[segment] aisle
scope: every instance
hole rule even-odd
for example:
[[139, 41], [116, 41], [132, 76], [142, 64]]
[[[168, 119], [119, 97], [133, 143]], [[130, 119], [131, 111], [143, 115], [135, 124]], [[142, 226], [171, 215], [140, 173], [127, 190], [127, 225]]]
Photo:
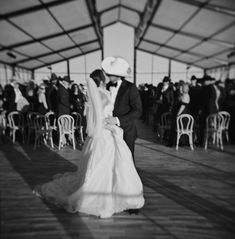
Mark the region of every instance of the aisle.
[[75, 162], [81, 158], [81, 151], [67, 147], [60, 151], [50, 150], [46, 147], [42, 146], [35, 150], [32, 145], [8, 144], [0, 145], [1, 189], [1, 238], [20, 238], [24, 239], [31, 238], [37, 239], [52, 238], [85, 238], [89, 239], [96, 238], [126, 238], [189, 239], [213, 238], [224, 239], [235, 237], [235, 145], [226, 145], [224, 152], [212, 147], [206, 151], [198, 147], [192, 152], [188, 147], [180, 148], [178, 152], [173, 148], [168, 148], [157, 143], [154, 136], [149, 128], [139, 122], [139, 137], [136, 143], [136, 164], [144, 185], [144, 191], [146, 203], [139, 215], [130, 215], [124, 212], [116, 215], [109, 219], [101, 219], [83, 214], [71, 215], [65, 212], [45, 203], [31, 193], [32, 189], [36, 184], [48, 181], [56, 173], [76, 170]]

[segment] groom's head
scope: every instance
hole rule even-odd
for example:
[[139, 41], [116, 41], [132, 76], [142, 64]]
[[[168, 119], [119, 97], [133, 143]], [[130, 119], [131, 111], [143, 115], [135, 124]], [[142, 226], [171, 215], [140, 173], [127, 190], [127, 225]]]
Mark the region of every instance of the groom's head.
[[124, 78], [129, 75], [130, 71], [130, 67], [127, 61], [124, 59], [120, 57], [108, 57], [103, 60], [101, 65], [103, 70], [106, 74], [109, 77], [110, 81], [115, 82], [120, 79]]

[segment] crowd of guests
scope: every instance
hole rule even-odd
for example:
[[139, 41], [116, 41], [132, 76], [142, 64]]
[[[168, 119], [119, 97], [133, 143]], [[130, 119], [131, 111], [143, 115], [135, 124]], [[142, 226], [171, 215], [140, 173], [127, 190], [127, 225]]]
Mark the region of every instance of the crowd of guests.
[[15, 78], [11, 79], [9, 84], [5, 85], [4, 89], [0, 84], [0, 114], [4, 114], [4, 115], [7, 120], [7, 117], [10, 112], [17, 111], [22, 112], [26, 119], [27, 112], [35, 112], [44, 115], [49, 112], [53, 112], [56, 118], [64, 114], [71, 114], [72, 112], [76, 112], [80, 114], [82, 119], [81, 122], [83, 127], [86, 128], [86, 119], [84, 115], [84, 110], [86, 99], [86, 92], [84, 84], [77, 84], [70, 80], [68, 76], [61, 77], [56, 75], [57, 74], [52, 73], [49, 80], [43, 80], [41, 84], [37, 85], [33, 80], [28, 82], [25, 84], [20, 84]]
[[7, 84], [4, 88], [0, 85], [0, 112], [5, 110], [6, 114], [13, 111], [30, 112], [37, 112], [44, 115], [51, 111], [55, 113], [57, 117], [61, 116], [63, 114], [69, 114], [73, 111], [77, 112], [83, 115], [85, 100], [86, 102], [86, 95], [83, 84], [78, 84], [74, 83], [70, 80], [68, 76], [60, 77], [59, 75], [57, 78], [56, 74], [52, 73], [50, 80], [45, 80], [38, 86], [34, 81], [30, 81], [26, 84], [21, 84], [14, 79], [10, 79], [10, 84]]
[[[234, 117], [235, 119], [235, 81], [228, 79], [224, 81], [217, 81], [206, 74], [203, 78], [198, 79], [194, 76], [191, 77], [190, 83], [182, 81], [172, 83], [170, 78], [166, 76], [156, 87], [151, 84], [145, 84], [139, 85], [139, 92], [141, 97], [143, 108], [142, 120], [146, 123], [152, 125], [154, 132], [159, 133], [158, 129], [161, 117], [165, 112], [170, 112], [172, 117], [171, 129], [165, 137], [167, 146], [175, 145], [176, 117], [184, 113], [191, 114], [194, 118], [195, 123], [198, 127], [195, 145], [203, 146], [204, 131], [206, 124], [206, 117], [210, 114], [217, 113], [220, 111], [228, 111], [231, 115], [230, 139], [235, 141]], [[10, 112], [14, 111], [29, 112], [37, 112], [41, 114], [45, 114], [51, 111], [55, 113], [56, 117], [65, 114], [69, 114], [74, 111], [79, 113], [82, 117], [82, 124], [85, 129], [86, 121], [84, 114], [84, 110], [86, 99], [85, 85], [73, 83], [68, 76], [60, 77], [53, 73], [49, 80], [45, 80], [38, 86], [34, 81], [30, 81], [26, 84], [21, 84], [14, 79], [3, 88], [0, 84], [0, 112], [6, 112], [6, 116]]]
[[230, 113], [232, 117], [230, 125], [230, 137], [233, 141], [235, 138], [235, 132], [233, 128], [235, 113], [235, 81], [229, 79], [216, 81], [215, 78], [206, 75], [202, 78], [198, 79], [194, 76], [191, 77], [190, 83], [182, 81], [172, 83], [170, 78], [166, 76], [156, 87], [151, 84], [139, 85], [139, 91], [142, 99], [143, 107], [143, 111], [142, 120], [148, 124], [153, 125], [153, 132], [159, 133], [158, 129], [161, 117], [163, 113], [170, 112], [172, 117], [171, 124], [171, 128], [165, 137], [165, 141], [168, 146], [172, 146], [175, 144], [176, 132], [176, 117], [182, 114], [190, 114], [194, 117], [195, 125], [198, 126], [195, 145], [203, 146], [204, 136], [204, 130], [206, 126], [206, 119], [209, 114], [217, 113], [220, 111], [226, 111]]

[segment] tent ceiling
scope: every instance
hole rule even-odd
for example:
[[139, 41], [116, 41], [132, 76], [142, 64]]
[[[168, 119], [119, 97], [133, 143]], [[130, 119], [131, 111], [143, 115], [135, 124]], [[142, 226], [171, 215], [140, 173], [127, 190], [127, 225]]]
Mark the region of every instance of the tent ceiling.
[[0, 11], [0, 62], [11, 64], [29, 69], [34, 69], [102, 49], [102, 29], [116, 22], [121, 22], [135, 28], [135, 43], [136, 49], [207, 69], [229, 64], [228, 54], [234, 52], [235, 44], [235, 0], [115, 0], [2, 0]]

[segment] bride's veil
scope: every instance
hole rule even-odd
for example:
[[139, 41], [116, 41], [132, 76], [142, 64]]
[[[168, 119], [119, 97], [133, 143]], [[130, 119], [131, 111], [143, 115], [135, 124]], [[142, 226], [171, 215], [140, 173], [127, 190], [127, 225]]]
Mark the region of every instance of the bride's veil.
[[103, 120], [102, 113], [103, 109], [102, 108], [102, 104], [101, 97], [99, 93], [99, 91], [93, 79], [92, 78], [88, 78], [87, 80], [88, 100], [88, 108], [86, 113], [87, 121], [87, 127], [86, 131], [88, 135], [89, 136], [94, 138], [95, 137], [99, 137], [102, 127], [102, 118]]

